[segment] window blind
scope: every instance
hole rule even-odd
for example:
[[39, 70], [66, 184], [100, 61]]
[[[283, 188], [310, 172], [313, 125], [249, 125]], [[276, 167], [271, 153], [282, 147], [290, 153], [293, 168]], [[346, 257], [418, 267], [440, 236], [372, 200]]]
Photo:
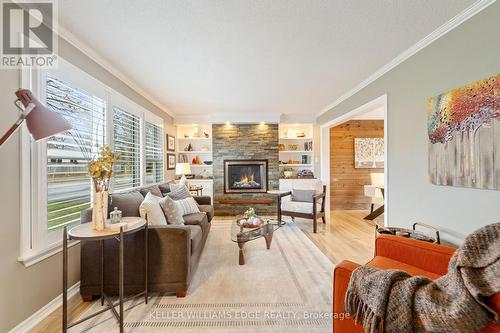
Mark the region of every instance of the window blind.
[[114, 179], [114, 190], [119, 190], [137, 187], [141, 186], [141, 177], [140, 173], [141, 167], [141, 160], [140, 156], [141, 152], [140, 137], [140, 117], [126, 111], [114, 105], [113, 110], [114, 145], [114, 152], [120, 156], [115, 166]]
[[73, 126], [71, 133], [65, 133], [51, 137], [47, 141], [47, 226], [51, 229], [79, 221], [80, 211], [90, 207], [91, 197], [91, 183], [87, 171], [87, 164], [88, 158], [96, 154], [96, 144], [104, 145], [106, 137], [106, 104], [104, 100], [76, 88], [49, 74], [46, 81], [46, 103], [49, 108], [65, 117]]
[[146, 122], [145, 127], [145, 161], [146, 165], [145, 168], [146, 178], [145, 180], [146, 184], [152, 184], [159, 183], [163, 181], [163, 131], [162, 127], [148, 122]]

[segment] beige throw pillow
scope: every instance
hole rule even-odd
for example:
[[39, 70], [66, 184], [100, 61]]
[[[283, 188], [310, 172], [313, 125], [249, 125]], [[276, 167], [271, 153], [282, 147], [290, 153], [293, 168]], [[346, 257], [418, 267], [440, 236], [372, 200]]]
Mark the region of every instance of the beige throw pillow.
[[184, 221], [182, 212], [182, 208], [173, 199], [168, 196], [165, 197], [160, 199], [159, 202], [162, 210], [166, 217], [167, 221], [168, 224], [177, 225], [183, 225]]
[[167, 221], [161, 207], [160, 206], [159, 201], [161, 198], [154, 195], [149, 192], [144, 199], [139, 208], [139, 212], [141, 217], [147, 219], [149, 225], [166, 225]]
[[176, 204], [181, 208], [183, 216], [195, 213], [199, 213], [201, 211], [200, 210], [194, 198], [190, 197], [188, 198], [187, 198], [175, 201]]

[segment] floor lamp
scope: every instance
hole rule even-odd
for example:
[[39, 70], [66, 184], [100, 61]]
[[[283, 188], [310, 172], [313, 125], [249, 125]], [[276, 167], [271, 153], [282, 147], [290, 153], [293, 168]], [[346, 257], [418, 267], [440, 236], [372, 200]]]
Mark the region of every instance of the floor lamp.
[[33, 95], [30, 90], [24, 89], [20, 89], [15, 92], [17, 98], [14, 103], [21, 113], [18, 119], [7, 131], [0, 139], [0, 146], [2, 146], [7, 140], [26, 119], [27, 127], [33, 138], [36, 141], [70, 130], [72, 127], [68, 121], [62, 116], [50, 110], [39, 102]]

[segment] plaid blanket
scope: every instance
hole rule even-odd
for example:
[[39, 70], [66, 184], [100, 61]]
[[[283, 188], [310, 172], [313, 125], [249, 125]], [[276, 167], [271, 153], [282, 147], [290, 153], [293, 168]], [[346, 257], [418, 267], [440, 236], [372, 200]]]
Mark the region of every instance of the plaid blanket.
[[364, 326], [366, 332], [372, 333], [379, 332], [397, 333], [416, 332], [476, 332], [492, 320], [499, 322], [499, 315], [484, 302], [488, 297], [500, 292], [500, 222], [483, 227], [465, 238], [464, 244], [454, 253], [449, 263], [447, 274], [434, 281], [422, 276], [412, 276], [400, 270], [381, 270], [365, 265], [354, 270], [349, 283], [345, 304], [345, 311], [350, 313], [354, 320]]

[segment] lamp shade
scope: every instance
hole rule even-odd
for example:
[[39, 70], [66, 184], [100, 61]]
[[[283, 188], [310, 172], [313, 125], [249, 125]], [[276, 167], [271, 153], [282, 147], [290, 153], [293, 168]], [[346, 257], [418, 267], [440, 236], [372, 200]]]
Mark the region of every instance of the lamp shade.
[[184, 175], [191, 174], [191, 170], [190, 165], [189, 163], [177, 163], [176, 166], [176, 175]]
[[32, 110], [26, 117], [26, 123], [29, 131], [36, 141], [64, 132], [68, 131], [73, 128], [68, 121], [62, 116], [48, 109], [39, 102], [32, 94], [30, 90], [24, 89], [19, 89], [15, 94], [24, 106], [24, 107], [28, 107], [29, 104], [34, 104], [35, 106]]

